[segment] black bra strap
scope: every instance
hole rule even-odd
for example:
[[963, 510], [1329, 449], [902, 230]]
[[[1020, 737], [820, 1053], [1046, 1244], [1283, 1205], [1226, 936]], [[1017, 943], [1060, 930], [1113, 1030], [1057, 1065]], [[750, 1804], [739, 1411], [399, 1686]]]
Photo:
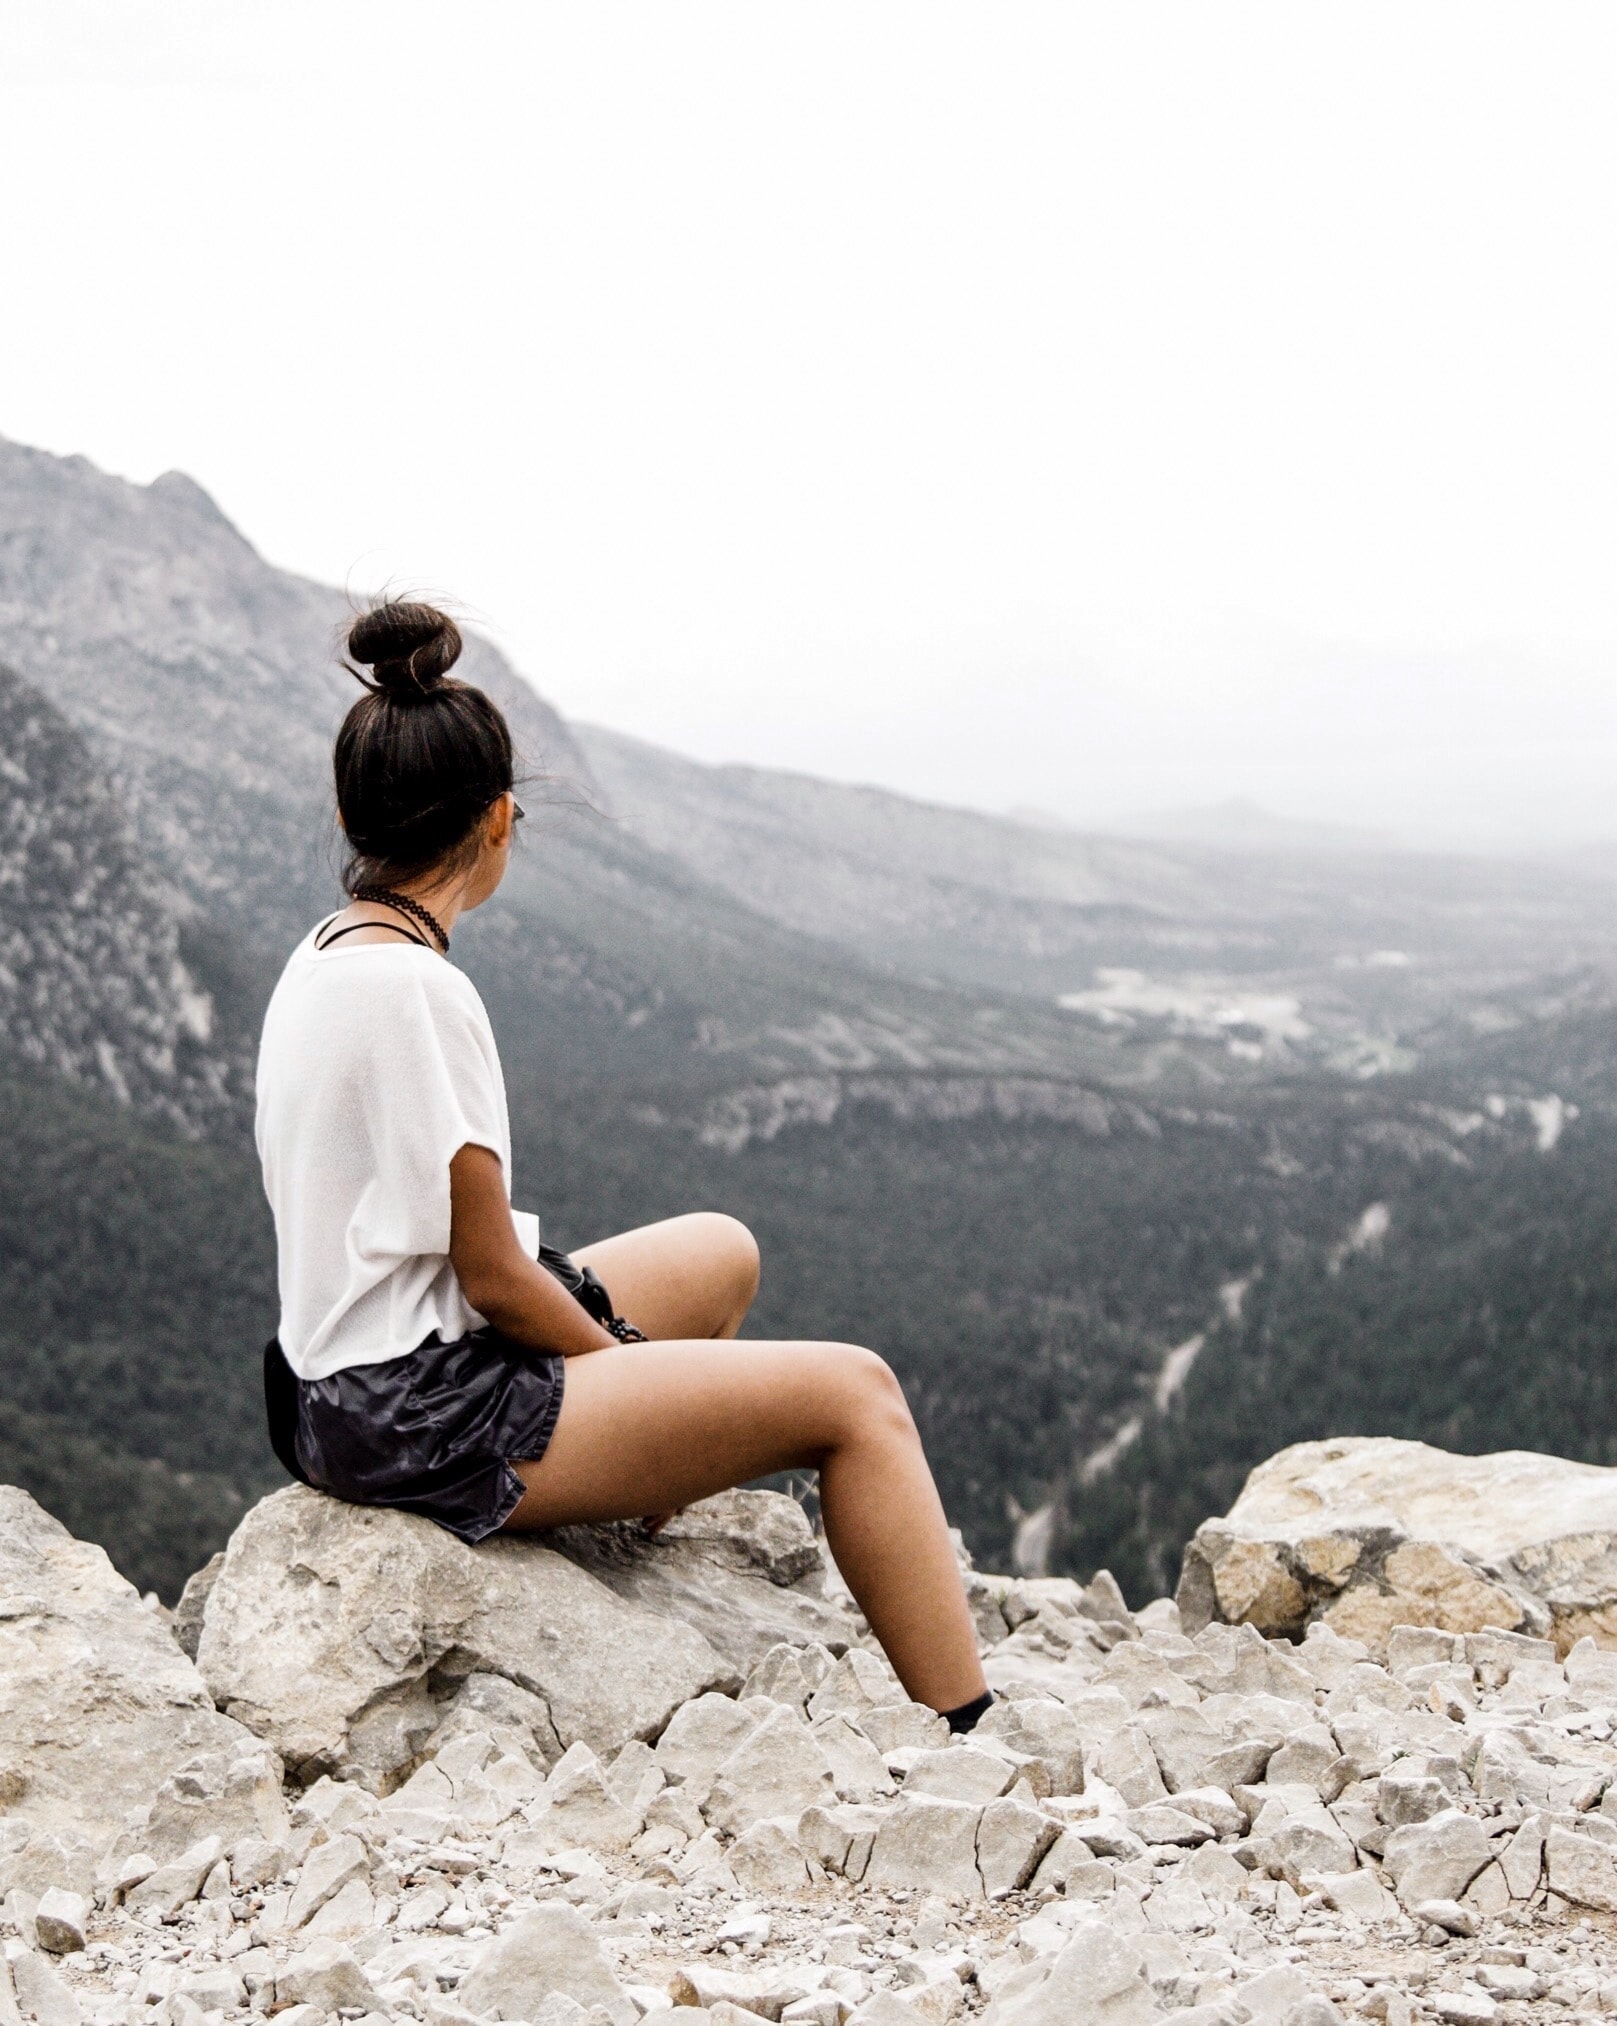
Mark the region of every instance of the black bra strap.
[[322, 941], [317, 941], [314, 946], [316, 952], [321, 953], [337, 940], [346, 935], [361, 929], [381, 929], [400, 934], [420, 947], [431, 948], [424, 939], [398, 923], [365, 921], [350, 924], [333, 932]]

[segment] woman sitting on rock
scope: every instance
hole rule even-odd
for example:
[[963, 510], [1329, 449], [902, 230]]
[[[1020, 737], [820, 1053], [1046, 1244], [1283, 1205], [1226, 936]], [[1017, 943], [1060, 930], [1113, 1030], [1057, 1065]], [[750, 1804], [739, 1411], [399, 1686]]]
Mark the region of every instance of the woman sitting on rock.
[[732, 1343], [757, 1288], [758, 1253], [746, 1227], [721, 1214], [690, 1214], [600, 1241], [571, 1259], [540, 1246], [537, 1220], [510, 1205], [510, 1136], [500, 1058], [478, 991], [447, 959], [454, 923], [499, 889], [517, 820], [512, 743], [501, 710], [477, 688], [448, 677], [462, 644], [454, 622], [427, 605], [388, 601], [357, 620], [347, 643], [365, 692], [342, 724], [334, 751], [337, 806], [349, 850], [348, 907], [317, 926], [290, 957], [267, 1010], [258, 1068], [257, 1139], [277, 1231], [281, 1318], [265, 1363], [272, 1432], [284, 1465], [302, 1480], [343, 1499], [420, 1513], [472, 1544], [491, 1534], [665, 1513], [763, 1474], [816, 1468], [830, 1549], [907, 1691], [969, 1729], [989, 1701], [943, 1511], [901, 1390], [884, 1362], [865, 1348], [827, 1342]]

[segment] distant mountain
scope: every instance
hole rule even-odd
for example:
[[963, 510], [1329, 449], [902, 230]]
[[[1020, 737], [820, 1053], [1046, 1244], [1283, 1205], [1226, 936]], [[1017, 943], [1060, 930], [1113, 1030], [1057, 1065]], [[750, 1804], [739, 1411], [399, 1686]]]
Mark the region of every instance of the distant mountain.
[[885, 968], [928, 970], [969, 983], [1022, 986], [1043, 978], [1052, 963], [1073, 965], [1125, 941], [1134, 946], [1186, 913], [1216, 920], [1225, 910], [1217, 883], [1151, 849], [916, 801], [889, 791], [739, 765], [707, 766], [602, 727], [579, 724], [575, 732], [613, 812], [624, 826], [748, 905], [799, 932], [843, 944]]
[[9, 669], [0, 665], [0, 1048], [18, 1061], [110, 1092], [119, 1102], [162, 1116], [191, 1134], [242, 1116], [250, 1094], [250, 1066], [241, 1033], [217, 1035], [213, 999], [181, 955], [191, 911], [174, 891], [153, 877], [138, 848], [126, 815], [81, 736], [49, 701]]
[[1235, 798], [1208, 806], [1141, 813], [1110, 824], [1108, 829], [1123, 836], [1201, 843], [1232, 850], [1372, 853], [1398, 849], [1398, 841], [1391, 833], [1368, 826], [1343, 825], [1277, 815], [1249, 799]]
[[[1358, 834], [1286, 822], [1241, 804], [1229, 805], [1207, 835], [1115, 838], [921, 803], [896, 794], [765, 769], [707, 765], [586, 723], [574, 730], [608, 804], [626, 829], [782, 925], [841, 944], [876, 965], [1056, 1000], [1079, 1012], [1090, 997], [1137, 1045], [1114, 1059], [1114, 1074], [1149, 1040], [1160, 1072], [1221, 1013], [1231, 1028], [1244, 1025], [1243, 1001], [1293, 999], [1310, 1036], [1274, 1059], [1290, 1067], [1309, 1060], [1357, 1072], [1444, 1048], [1520, 1016], [1515, 999], [1589, 990], [1589, 973], [1617, 979], [1617, 917], [1605, 868], [1398, 852]], [[1195, 1055], [1195, 1074], [1234, 1073], [1226, 1050]], [[1141, 988], [1107, 988], [1103, 974], [1137, 973]], [[1176, 1001], [1200, 1009], [1181, 1018], [1148, 1008]]]
[[[267, 565], [191, 480], [172, 473], [144, 487], [104, 475], [82, 458], [59, 459], [0, 439], [0, 649], [78, 730], [120, 795], [149, 866], [188, 899], [209, 943], [265, 993], [290, 945], [336, 897], [329, 744], [357, 689], [336, 658], [352, 608], [343, 596]], [[1103, 1053], [1055, 1018], [1028, 1011], [1013, 1028], [983, 1026], [981, 996], [929, 990], [782, 928], [747, 898], [704, 879], [600, 811], [601, 795], [573, 733], [485, 641], [471, 638], [462, 670], [502, 702], [536, 782], [538, 813], [497, 913], [468, 924], [461, 938], [474, 972], [506, 1009], [518, 1053], [542, 1006], [542, 1058], [600, 1075], [671, 1076], [709, 1088], [852, 1057], [897, 1069], [928, 1066], [1080, 1074]]]
[[[335, 657], [351, 609], [342, 594], [267, 565], [192, 479], [172, 472], [143, 487], [102, 473], [82, 457], [59, 458], [0, 439], [0, 657], [22, 671], [82, 733], [124, 800], [142, 847], [156, 868], [202, 910], [251, 939], [289, 943], [330, 898], [330, 739], [356, 690]], [[558, 717], [483, 642], [471, 641], [465, 671], [501, 698], [521, 745], [563, 773], [583, 773], [582, 760]]]

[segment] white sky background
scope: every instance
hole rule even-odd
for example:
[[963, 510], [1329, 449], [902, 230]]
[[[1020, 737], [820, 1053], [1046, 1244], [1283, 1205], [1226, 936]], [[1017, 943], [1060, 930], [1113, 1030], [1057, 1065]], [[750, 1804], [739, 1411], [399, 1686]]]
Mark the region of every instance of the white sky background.
[[702, 755], [800, 767], [996, 808], [1036, 804], [1079, 822], [1245, 794], [1288, 814], [1487, 840], [1617, 833], [1617, 10], [1605, 4], [1032, 4], [474, 0], [5, 0], [0, 29], [0, 432], [140, 478], [185, 468], [273, 560], [328, 580], [451, 589], [562, 708]]

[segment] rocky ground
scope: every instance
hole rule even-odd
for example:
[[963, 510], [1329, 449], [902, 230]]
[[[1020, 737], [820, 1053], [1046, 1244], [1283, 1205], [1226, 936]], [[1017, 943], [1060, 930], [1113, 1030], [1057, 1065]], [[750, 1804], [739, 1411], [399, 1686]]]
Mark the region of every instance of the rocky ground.
[[1131, 1614], [1111, 1581], [967, 1579], [998, 1703], [969, 1739], [902, 1695], [790, 1501], [743, 1493], [696, 1510], [662, 1547], [612, 1535], [466, 1551], [417, 1520], [347, 1509], [297, 1488], [263, 1502], [169, 1623], [19, 1493], [0, 1493], [0, 1857], [6, 1940], [0, 2026], [217, 2026], [276, 2013], [286, 2026], [342, 2020], [621, 2026], [672, 2011], [669, 2026], [844, 2026], [1052, 2026], [1069, 2021], [1329, 2026], [1332, 2017], [1472, 2026], [1617, 2012], [1617, 1651], [1485, 1626], [1397, 1625], [1375, 1642], [1348, 1638], [1318, 1619], [1291, 1641], [1215, 1620], [1188, 1638], [1172, 1601]]

